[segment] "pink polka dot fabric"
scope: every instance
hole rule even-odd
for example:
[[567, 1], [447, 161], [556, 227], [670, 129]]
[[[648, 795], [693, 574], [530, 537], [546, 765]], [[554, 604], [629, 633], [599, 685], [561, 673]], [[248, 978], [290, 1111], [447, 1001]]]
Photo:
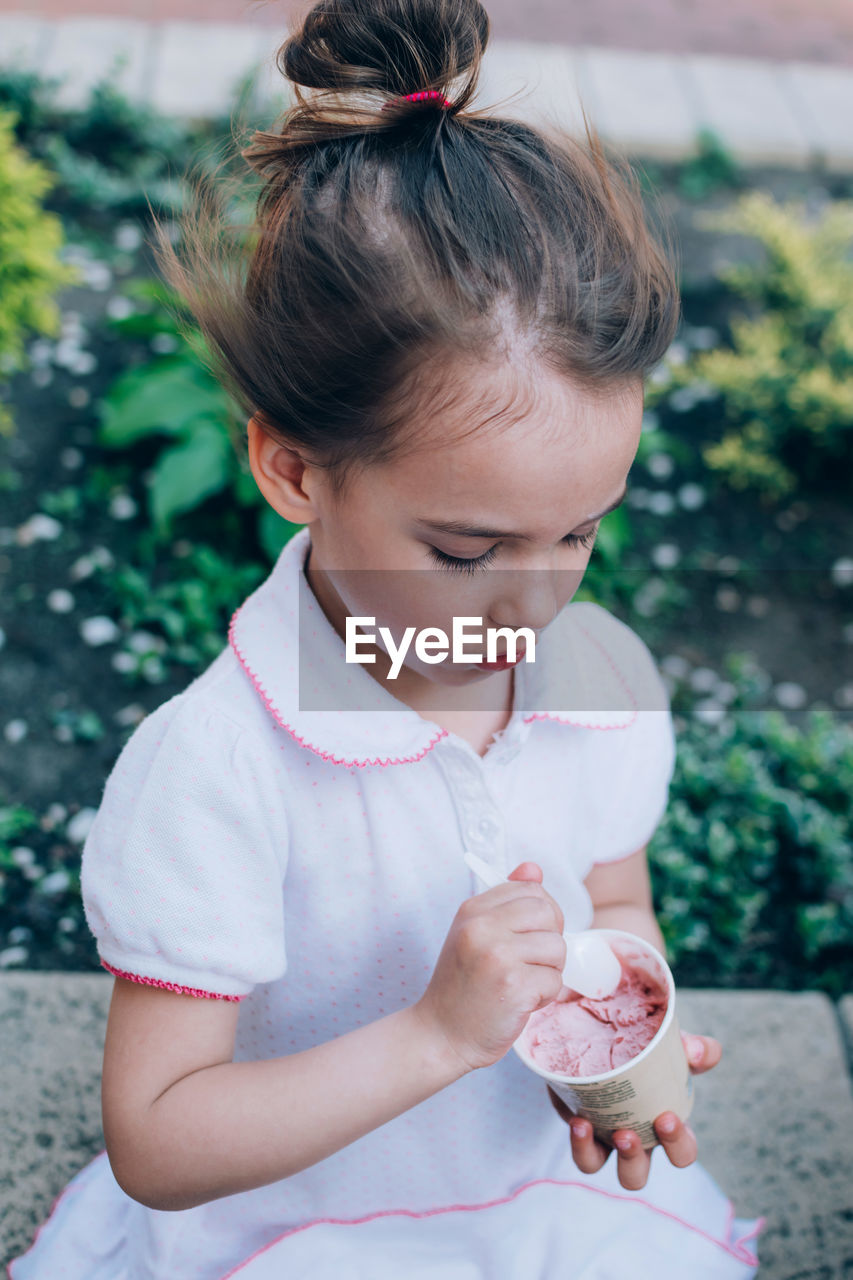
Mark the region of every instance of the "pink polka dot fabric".
[[[522, 860], [536, 860], [570, 930], [589, 926], [593, 908], [583, 882], [594, 863], [626, 856], [648, 841], [664, 810], [676, 752], [668, 701], [650, 652], [635, 633], [596, 604], [569, 604], [549, 628], [537, 650], [537, 666], [517, 680], [512, 718], [481, 758], [468, 743], [394, 699], [362, 669], [343, 663], [343, 643], [321, 610], [303, 572], [310, 536], [304, 528], [286, 545], [267, 579], [233, 615], [227, 647], [186, 690], [151, 713], [133, 734], [111, 772], [83, 853], [82, 884], [86, 916], [105, 968], [141, 983], [239, 1004], [235, 1060], [250, 1061], [291, 1054], [327, 1041], [421, 998], [459, 904], [481, 890], [462, 857], [469, 847], [505, 875]], [[735, 1218], [731, 1202], [699, 1164], [678, 1170], [656, 1155], [643, 1193], [624, 1193], [609, 1162], [597, 1176], [582, 1175], [573, 1164], [567, 1127], [552, 1108], [543, 1082], [510, 1052], [494, 1066], [471, 1074], [351, 1145], [287, 1180], [179, 1212], [152, 1211], [121, 1192], [103, 1151], [71, 1180], [28, 1251], [10, 1264], [10, 1280], [282, 1280], [397, 1280], [400, 1273], [437, 1280], [606, 1280], [637, 1275], [749, 1278], [758, 1264], [749, 1243], [762, 1224]], [[300, 709], [301, 671], [339, 710]], [[300, 610], [310, 611], [310, 627], [299, 629]]]

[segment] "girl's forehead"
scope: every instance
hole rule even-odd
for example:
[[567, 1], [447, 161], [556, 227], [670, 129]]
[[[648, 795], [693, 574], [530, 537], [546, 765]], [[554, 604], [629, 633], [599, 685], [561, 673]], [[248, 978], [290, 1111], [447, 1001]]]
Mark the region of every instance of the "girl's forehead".
[[540, 513], [576, 525], [609, 506], [621, 491], [639, 442], [643, 407], [642, 396], [617, 396], [592, 402], [559, 395], [544, 395], [533, 402], [527, 413], [474, 425], [449, 419], [433, 423], [429, 434], [373, 474], [373, 486], [377, 499], [383, 493], [421, 519], [435, 520], [477, 517], [500, 519], [502, 528], [514, 517], [523, 529]]

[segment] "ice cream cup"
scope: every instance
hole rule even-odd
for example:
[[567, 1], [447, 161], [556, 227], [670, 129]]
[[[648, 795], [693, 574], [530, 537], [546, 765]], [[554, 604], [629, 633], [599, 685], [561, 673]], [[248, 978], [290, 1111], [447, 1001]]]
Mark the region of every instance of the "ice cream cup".
[[530, 1019], [513, 1047], [525, 1065], [545, 1080], [572, 1112], [591, 1121], [596, 1137], [611, 1142], [613, 1132], [620, 1129], [634, 1129], [646, 1149], [660, 1144], [652, 1123], [662, 1112], [671, 1111], [684, 1121], [690, 1115], [694, 1099], [693, 1082], [675, 1010], [675, 984], [670, 968], [659, 951], [644, 939], [627, 931], [604, 928], [596, 931], [610, 941], [622, 960], [647, 972], [667, 989], [667, 1004], [664, 1018], [655, 1036], [644, 1049], [626, 1063], [599, 1075], [575, 1077], [550, 1072], [534, 1061], [526, 1046], [530, 1025]]

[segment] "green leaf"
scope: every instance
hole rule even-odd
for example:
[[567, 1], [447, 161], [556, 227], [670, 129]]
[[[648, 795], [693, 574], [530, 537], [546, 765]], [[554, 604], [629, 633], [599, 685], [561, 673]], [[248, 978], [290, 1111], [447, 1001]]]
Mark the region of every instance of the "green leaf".
[[224, 488], [228, 483], [232, 453], [227, 434], [215, 423], [202, 421], [195, 426], [191, 437], [179, 444], [162, 452], [153, 470], [150, 489], [150, 513], [156, 527], [161, 534], [167, 531], [173, 517], [198, 505], [212, 494]]
[[152, 433], [183, 434], [196, 430], [196, 419], [218, 417], [225, 421], [229, 412], [229, 403], [222, 389], [198, 369], [197, 365], [183, 357], [128, 371], [117, 379], [101, 402], [101, 425], [98, 435], [98, 443], [109, 448], [123, 448]]

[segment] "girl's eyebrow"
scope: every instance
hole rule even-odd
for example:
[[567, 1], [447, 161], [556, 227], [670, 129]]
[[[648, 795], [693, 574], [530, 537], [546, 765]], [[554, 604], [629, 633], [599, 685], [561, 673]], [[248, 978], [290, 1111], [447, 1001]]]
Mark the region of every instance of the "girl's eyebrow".
[[[511, 538], [530, 541], [534, 540], [530, 535], [522, 533], [515, 533], [485, 528], [454, 521], [436, 521], [421, 519], [421, 523], [438, 532], [478, 538]], [[610, 506], [596, 515], [587, 517], [588, 520], [597, 520], [616, 509], [624, 502], [628, 492], [627, 482], [621, 494]]]

